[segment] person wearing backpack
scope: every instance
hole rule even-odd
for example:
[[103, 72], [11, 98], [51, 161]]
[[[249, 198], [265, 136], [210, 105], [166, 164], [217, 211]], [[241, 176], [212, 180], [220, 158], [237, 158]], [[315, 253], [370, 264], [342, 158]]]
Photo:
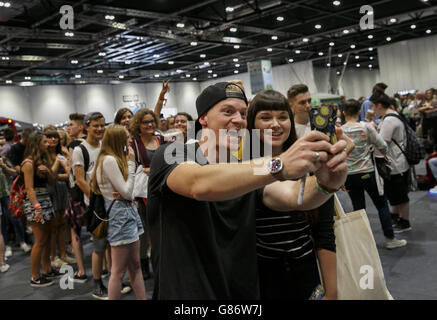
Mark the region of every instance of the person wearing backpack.
[[135, 179], [135, 157], [133, 149], [129, 145], [129, 134], [126, 128], [120, 125], [111, 125], [107, 129], [103, 138], [101, 150], [97, 159], [90, 184], [91, 192], [96, 195], [102, 195], [105, 203], [105, 208], [108, 215], [107, 239], [110, 244], [112, 261], [111, 268], [111, 274], [108, 286], [109, 299], [114, 300], [120, 299], [122, 284], [122, 279], [127, 270], [129, 270], [130, 282], [138, 300], [146, 300], [145, 289], [140, 262], [140, 237], [144, 231], [136, 206], [133, 201], [133, 191]]
[[387, 95], [379, 93], [375, 93], [370, 99], [375, 114], [382, 119], [378, 126], [378, 130], [382, 138], [384, 139], [388, 146], [387, 156], [390, 158], [392, 165], [390, 179], [384, 181], [384, 191], [391, 205], [392, 216], [395, 224], [394, 229], [395, 234], [411, 230], [409, 218], [409, 201], [408, 192], [409, 194], [410, 165], [406, 155], [407, 143], [407, 133], [406, 128], [398, 113], [390, 108], [390, 99]]
[[[26, 194], [24, 205], [24, 214], [33, 231], [34, 239], [34, 244], [31, 253], [30, 261], [32, 274], [30, 285], [37, 288], [49, 286], [53, 284], [53, 279], [60, 276], [59, 271], [51, 267], [50, 258], [50, 248], [51, 224], [54, 217], [54, 210], [48, 189], [48, 184], [54, 184], [54, 176], [50, 168], [50, 162], [48, 152], [48, 141], [46, 135], [39, 133], [33, 133], [30, 137], [26, 148], [24, 160], [21, 166], [20, 173], [24, 179], [24, 183]], [[42, 275], [39, 271], [42, 263]]]

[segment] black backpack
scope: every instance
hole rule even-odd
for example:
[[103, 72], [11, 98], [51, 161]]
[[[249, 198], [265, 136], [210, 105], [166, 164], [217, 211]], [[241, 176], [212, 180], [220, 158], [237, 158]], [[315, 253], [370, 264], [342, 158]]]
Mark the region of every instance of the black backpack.
[[418, 164], [421, 160], [425, 158], [426, 152], [424, 146], [417, 136], [413, 130], [404, 119], [404, 118], [398, 115], [399, 114], [389, 113], [384, 118], [389, 116], [393, 116], [401, 120], [404, 125], [407, 141], [405, 151], [401, 148], [399, 143], [393, 139], [391, 140], [395, 143], [405, 156], [410, 166]]
[[[71, 198], [73, 202], [79, 202], [83, 204], [84, 206], [84, 194], [77, 184], [75, 179], [74, 178], [75, 183], [74, 187], [70, 190]], [[86, 174], [89, 168], [89, 162], [90, 160], [88, 151], [84, 145], [80, 144], [79, 147], [81, 148], [84, 160], [84, 172], [86, 176]]]
[[86, 212], [85, 213], [85, 219], [86, 223], [87, 231], [93, 234], [97, 239], [106, 237], [107, 233], [107, 228], [109, 220], [109, 213], [113, 205], [116, 200], [112, 201], [107, 211], [105, 208], [105, 202], [104, 197], [100, 194], [96, 194], [91, 191], [90, 198], [90, 202]]

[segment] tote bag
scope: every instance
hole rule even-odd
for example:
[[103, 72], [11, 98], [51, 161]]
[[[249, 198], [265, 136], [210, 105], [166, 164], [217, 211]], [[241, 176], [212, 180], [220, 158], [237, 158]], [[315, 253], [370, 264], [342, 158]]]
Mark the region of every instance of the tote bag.
[[136, 170], [134, 183], [133, 196], [135, 198], [147, 198], [148, 180], [148, 175], [143, 171], [144, 167], [144, 166], [139, 149], [137, 143], [138, 142], [134, 139], [135, 146], [136, 148], [136, 152], [138, 156], [138, 159], [140, 159], [142, 164], [138, 166], [137, 170]]
[[337, 272], [337, 288], [339, 300], [394, 300], [386, 286], [383, 270], [368, 218], [364, 209], [345, 214], [339, 199], [334, 195], [334, 202], [336, 215], [334, 219], [334, 228], [336, 240]]

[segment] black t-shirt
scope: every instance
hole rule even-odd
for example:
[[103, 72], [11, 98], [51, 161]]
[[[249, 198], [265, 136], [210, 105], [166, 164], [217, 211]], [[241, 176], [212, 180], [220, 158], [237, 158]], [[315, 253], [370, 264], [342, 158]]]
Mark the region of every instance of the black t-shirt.
[[[199, 201], [176, 194], [167, 187], [166, 180], [171, 172], [186, 159], [203, 165], [207, 163], [198, 144], [186, 145], [175, 142], [160, 147], [155, 153], [151, 166], [148, 195], [147, 212], [152, 244], [152, 260], [153, 268], [156, 273], [154, 293], [154, 298], [161, 299], [259, 299], [259, 289], [256, 253], [255, 226], [255, 208], [262, 200], [263, 188], [248, 193], [233, 200], [216, 202]], [[175, 157], [178, 163], [166, 164], [165, 153], [175, 149], [179, 151]], [[196, 158], [190, 150], [199, 151]]]
[[12, 146], [7, 155], [7, 159], [8, 157], [9, 159], [14, 166], [20, 166], [23, 160], [24, 160], [25, 146], [21, 142], [17, 142]]

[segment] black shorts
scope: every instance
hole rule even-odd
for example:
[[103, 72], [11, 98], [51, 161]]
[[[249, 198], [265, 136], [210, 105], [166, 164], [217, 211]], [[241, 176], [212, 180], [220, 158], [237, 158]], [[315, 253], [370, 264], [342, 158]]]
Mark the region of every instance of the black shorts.
[[402, 174], [391, 175], [390, 181], [384, 180], [384, 191], [389, 201], [392, 206], [403, 204], [409, 202], [408, 191], [409, 193], [409, 185], [410, 177], [409, 179], [410, 171], [408, 170]]

